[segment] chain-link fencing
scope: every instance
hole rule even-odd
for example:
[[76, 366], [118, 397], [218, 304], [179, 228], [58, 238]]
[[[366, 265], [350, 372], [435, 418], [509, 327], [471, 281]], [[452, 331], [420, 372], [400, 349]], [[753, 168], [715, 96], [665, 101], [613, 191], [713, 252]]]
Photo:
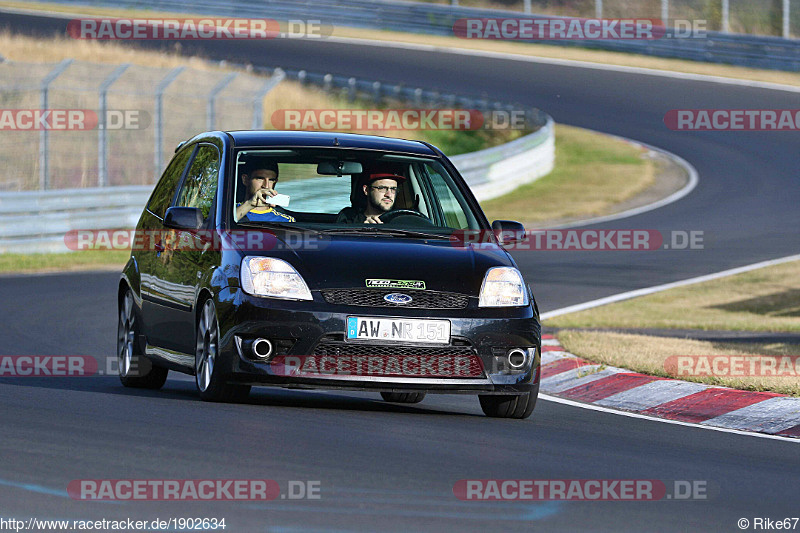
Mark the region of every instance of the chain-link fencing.
[[229, 130], [262, 128], [264, 97], [283, 77], [281, 73], [268, 77], [249, 73], [218, 70], [199, 70], [185, 67], [157, 68], [129, 64], [113, 65], [66, 60], [60, 63], [40, 64], [5, 61], [0, 66], [0, 164], [4, 170], [0, 180], [0, 190], [15, 191], [153, 184], [178, 143], [202, 131], [216, 129]]

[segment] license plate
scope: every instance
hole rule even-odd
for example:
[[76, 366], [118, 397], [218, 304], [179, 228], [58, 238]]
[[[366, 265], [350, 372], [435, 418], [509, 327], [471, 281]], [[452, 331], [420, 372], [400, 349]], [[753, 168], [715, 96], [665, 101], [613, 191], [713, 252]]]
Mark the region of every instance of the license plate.
[[377, 340], [391, 342], [431, 343], [442, 344], [448, 344], [450, 340], [450, 322], [446, 320], [373, 318], [367, 317], [357, 317], [349, 316], [347, 320], [347, 340]]

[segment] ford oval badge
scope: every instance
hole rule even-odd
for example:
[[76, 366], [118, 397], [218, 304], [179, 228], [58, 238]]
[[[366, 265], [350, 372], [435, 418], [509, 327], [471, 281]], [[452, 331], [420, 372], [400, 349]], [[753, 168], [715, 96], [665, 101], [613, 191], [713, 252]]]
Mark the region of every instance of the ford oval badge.
[[399, 293], [392, 293], [384, 296], [384, 300], [391, 303], [398, 304], [406, 304], [412, 302], [412, 297], [405, 294]]

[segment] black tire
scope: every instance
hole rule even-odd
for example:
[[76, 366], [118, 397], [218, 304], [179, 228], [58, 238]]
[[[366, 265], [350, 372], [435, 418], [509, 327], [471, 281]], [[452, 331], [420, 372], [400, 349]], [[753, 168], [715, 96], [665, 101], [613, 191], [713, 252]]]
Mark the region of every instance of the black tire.
[[380, 392], [381, 395], [384, 401], [396, 403], [401, 403], [412, 404], [419, 403], [426, 397], [426, 393], [422, 392], [414, 393], [413, 392], [407, 393], [385, 392]]
[[226, 382], [218, 365], [219, 329], [214, 302], [210, 299], [204, 302], [196, 329], [195, 380], [200, 398], [205, 401], [222, 402], [242, 402], [248, 397], [251, 387], [247, 385], [230, 384]]
[[503, 418], [526, 419], [532, 414], [538, 397], [538, 389], [534, 392], [515, 395], [479, 395], [479, 399], [482, 410], [486, 416], [498, 418]]
[[117, 354], [120, 380], [123, 386], [156, 390], [161, 388], [167, 379], [168, 369], [156, 366], [144, 355], [140, 332], [140, 318], [136, 311], [132, 291], [128, 288], [119, 302], [118, 309]]

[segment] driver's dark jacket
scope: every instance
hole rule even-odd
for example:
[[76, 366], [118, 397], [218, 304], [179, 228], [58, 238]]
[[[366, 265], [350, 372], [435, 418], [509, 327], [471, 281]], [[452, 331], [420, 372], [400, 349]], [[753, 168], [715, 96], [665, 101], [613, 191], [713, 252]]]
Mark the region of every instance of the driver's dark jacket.
[[336, 223], [353, 224], [365, 223], [367, 217], [363, 211], [351, 206], [342, 209], [338, 214], [336, 221]]

